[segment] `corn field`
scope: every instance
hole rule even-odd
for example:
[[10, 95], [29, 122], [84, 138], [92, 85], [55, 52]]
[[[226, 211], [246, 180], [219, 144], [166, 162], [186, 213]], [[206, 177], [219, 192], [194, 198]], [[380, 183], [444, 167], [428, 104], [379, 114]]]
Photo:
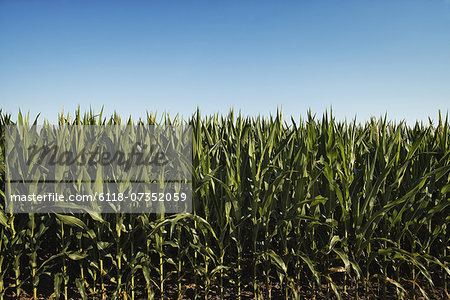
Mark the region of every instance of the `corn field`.
[[442, 118], [440, 112], [438, 123], [408, 125], [389, 121], [386, 117], [360, 124], [356, 122], [338, 121], [328, 111], [320, 118], [309, 112], [306, 119], [284, 121], [281, 113], [266, 118], [235, 115], [232, 111], [227, 115], [202, 116], [199, 110], [188, 120], [148, 114], [145, 120], [122, 119], [117, 114], [107, 117], [92, 111], [82, 114], [79, 109], [73, 116], [62, 114], [58, 116], [59, 124], [189, 124], [193, 129], [192, 174], [193, 212], [180, 214], [103, 214], [97, 213], [75, 214], [13, 214], [5, 212], [5, 181], [4, 132], [7, 124], [29, 125], [33, 123], [29, 116], [19, 113], [15, 122], [10, 114], [0, 113], [1, 136], [0, 267], [0, 299], [9, 299], [328, 299], [418, 298], [436, 299], [448, 297], [450, 237], [448, 226], [450, 222], [450, 135], [448, 117]]

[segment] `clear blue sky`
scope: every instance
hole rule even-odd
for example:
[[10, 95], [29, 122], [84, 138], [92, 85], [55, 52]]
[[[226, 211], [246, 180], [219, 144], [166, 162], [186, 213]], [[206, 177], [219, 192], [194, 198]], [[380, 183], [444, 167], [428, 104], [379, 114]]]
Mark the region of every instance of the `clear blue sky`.
[[429, 115], [436, 120], [438, 109], [448, 112], [450, 100], [450, 0], [366, 1], [160, 1], [23, 1], [0, 1], [0, 108], [17, 116], [18, 110], [29, 111], [33, 118], [40, 111], [43, 117], [55, 123], [57, 113], [63, 110], [73, 112], [79, 104], [84, 111], [91, 107], [98, 112], [103, 104], [108, 114], [116, 110], [122, 115], [144, 116], [146, 110], [191, 116], [198, 105], [204, 114], [227, 113], [231, 107], [251, 115], [276, 113], [277, 107], [282, 107], [285, 116], [304, 117], [308, 108], [319, 115], [332, 105], [337, 119], [357, 117], [360, 121], [387, 113], [391, 119], [413, 121], [417, 119], [426, 121]]

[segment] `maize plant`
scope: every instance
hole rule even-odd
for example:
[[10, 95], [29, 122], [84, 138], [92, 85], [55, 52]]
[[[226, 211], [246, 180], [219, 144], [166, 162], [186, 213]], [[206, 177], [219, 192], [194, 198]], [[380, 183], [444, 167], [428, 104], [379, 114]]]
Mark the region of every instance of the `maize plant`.
[[[29, 127], [39, 122], [19, 112], [17, 119], [0, 111], [0, 299], [78, 299], [299, 299], [327, 298], [346, 299], [371, 298], [410, 299], [417, 297], [436, 299], [448, 297], [450, 237], [450, 136], [448, 116], [439, 115], [438, 123], [408, 125], [389, 121], [387, 116], [362, 123], [335, 120], [331, 111], [318, 118], [309, 111], [305, 119], [284, 120], [281, 111], [270, 117], [247, 117], [233, 113], [202, 117], [199, 110], [187, 120], [166, 115], [147, 114], [146, 119], [123, 119], [116, 113], [109, 117], [90, 111], [84, 114], [79, 109], [72, 115], [63, 113], [58, 116], [58, 126], [143, 124], [148, 125], [190, 125], [192, 130], [192, 213], [99, 213], [94, 209], [72, 214], [52, 213], [15, 214], [5, 210], [6, 197], [5, 162], [12, 166], [22, 166], [26, 154], [5, 150], [5, 128], [9, 125]], [[83, 173], [72, 184], [73, 190], [79, 190], [81, 182], [92, 180], [92, 174]], [[89, 188], [93, 191], [108, 192], [105, 186], [95, 180]], [[66, 166], [56, 170], [55, 180], [70, 171]], [[54, 136], [54, 143], [66, 144], [67, 135]], [[75, 151], [82, 149], [85, 141], [81, 138], [74, 143]], [[107, 167], [97, 166], [96, 179], [107, 171]], [[118, 185], [122, 191], [130, 189], [130, 183], [124, 182]], [[25, 173], [45, 171], [25, 168]], [[172, 147], [178, 147], [175, 139], [170, 142]]]

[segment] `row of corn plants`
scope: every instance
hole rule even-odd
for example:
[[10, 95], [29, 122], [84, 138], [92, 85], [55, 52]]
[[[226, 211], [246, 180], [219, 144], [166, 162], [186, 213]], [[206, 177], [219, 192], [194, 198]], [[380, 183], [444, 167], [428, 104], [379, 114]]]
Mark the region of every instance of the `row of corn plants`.
[[450, 136], [448, 118], [439, 116], [438, 123], [408, 125], [390, 122], [387, 117], [369, 120], [365, 123], [337, 121], [329, 112], [319, 118], [309, 112], [306, 119], [284, 121], [281, 112], [267, 118], [236, 116], [232, 111], [227, 115], [202, 116], [199, 110], [188, 120], [148, 114], [145, 120], [122, 119], [117, 114], [107, 117], [90, 111], [84, 114], [79, 110], [72, 116], [63, 113], [59, 115], [59, 125], [178, 124], [189, 124], [193, 130], [192, 173], [193, 213], [173, 214], [104, 214], [93, 212], [81, 214], [14, 214], [5, 212], [5, 159], [14, 160], [18, 154], [12, 152], [5, 157], [5, 126], [11, 124], [30, 126], [39, 122], [19, 112], [17, 120], [0, 111], [1, 139], [0, 170], [1, 174], [0, 229], [0, 298], [109, 299], [142, 299], [227, 298], [232, 299], [369, 298], [404, 298], [423, 297], [429, 299], [448, 296], [449, 269], [450, 175]]

